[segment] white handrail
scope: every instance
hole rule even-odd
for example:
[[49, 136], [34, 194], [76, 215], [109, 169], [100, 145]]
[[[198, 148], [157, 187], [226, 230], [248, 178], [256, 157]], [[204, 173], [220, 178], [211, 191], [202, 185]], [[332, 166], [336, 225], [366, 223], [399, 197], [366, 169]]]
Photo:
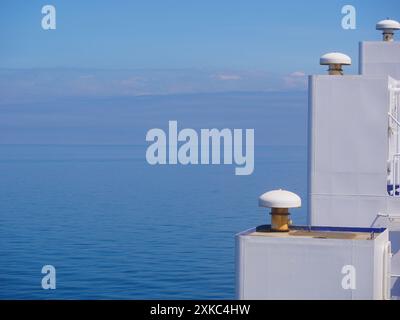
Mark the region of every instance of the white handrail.
[[396, 123], [400, 128], [400, 123], [389, 111], [388, 115], [392, 118], [392, 120], [396, 122]]
[[400, 219], [400, 215], [387, 214], [383, 213], [378, 213], [377, 216], [380, 217], [388, 218], [389, 221], [392, 222], [398, 219]]
[[388, 169], [388, 192], [390, 196], [396, 197], [400, 197], [400, 177], [400, 121], [398, 120], [399, 116], [400, 106], [400, 82], [394, 79], [390, 79], [389, 89], [390, 93], [390, 105], [388, 114], [389, 120], [389, 124], [388, 124], [390, 132], [389, 137], [389, 150], [388, 161], [390, 162], [390, 166]]

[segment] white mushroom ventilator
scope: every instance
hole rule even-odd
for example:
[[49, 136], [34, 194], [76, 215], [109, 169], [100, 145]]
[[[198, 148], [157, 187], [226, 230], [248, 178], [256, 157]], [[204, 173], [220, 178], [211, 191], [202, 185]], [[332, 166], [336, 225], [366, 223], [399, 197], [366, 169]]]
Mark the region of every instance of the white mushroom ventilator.
[[342, 53], [336, 52], [331, 52], [333, 53], [328, 53], [321, 56], [320, 61], [320, 65], [328, 65], [329, 67], [328, 71], [329, 75], [343, 75], [343, 71], [342, 66], [345, 65], [351, 65], [352, 62], [350, 57]]
[[259, 197], [259, 206], [262, 207], [271, 208], [271, 230], [277, 232], [289, 232], [289, 227], [291, 223], [290, 217], [289, 208], [296, 208], [301, 207], [301, 198], [293, 192], [279, 189], [281, 190], [276, 190], [265, 193]]
[[379, 30], [383, 31], [383, 41], [391, 42], [394, 41], [394, 32], [398, 30], [400, 30], [400, 23], [397, 21], [389, 19], [384, 20], [380, 21], [376, 24], [376, 29]]

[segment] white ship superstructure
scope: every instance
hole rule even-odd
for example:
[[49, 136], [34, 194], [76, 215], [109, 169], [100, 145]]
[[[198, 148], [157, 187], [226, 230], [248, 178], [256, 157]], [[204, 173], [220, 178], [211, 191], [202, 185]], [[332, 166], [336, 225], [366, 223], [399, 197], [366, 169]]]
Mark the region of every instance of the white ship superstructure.
[[[400, 299], [400, 91], [400, 42], [393, 41], [394, 32], [400, 28], [400, 24], [392, 20], [385, 20], [377, 23], [377, 29], [383, 31], [383, 41], [359, 43], [359, 75], [343, 75], [343, 66], [351, 64], [351, 59], [342, 53], [331, 53], [321, 57], [321, 64], [329, 66], [329, 74], [309, 76], [309, 136], [308, 227], [290, 227], [291, 231], [281, 232], [273, 225], [290, 223], [283, 218], [272, 215], [272, 226], [267, 226], [242, 233], [237, 236], [237, 286], [238, 298], [267, 299]], [[344, 269], [354, 267], [355, 287], [349, 288], [343, 285]], [[285, 204], [275, 198], [263, 206], [284, 208]]]

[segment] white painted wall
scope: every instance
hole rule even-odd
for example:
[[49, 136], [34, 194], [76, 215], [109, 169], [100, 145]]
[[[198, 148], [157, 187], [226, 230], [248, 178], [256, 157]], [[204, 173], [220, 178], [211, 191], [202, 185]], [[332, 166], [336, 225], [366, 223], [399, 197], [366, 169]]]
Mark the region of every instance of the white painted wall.
[[381, 41], [379, 42], [361, 42], [359, 47], [360, 55], [360, 74], [368, 76], [372, 76], [383, 77], [392, 76], [393, 78], [400, 79], [400, 42], [387, 42]]
[[319, 75], [310, 77], [310, 122], [309, 127], [311, 140], [309, 149], [310, 163], [309, 181], [310, 211], [310, 221], [312, 225], [325, 226], [358, 226], [367, 227], [371, 225], [378, 212], [386, 209], [387, 187], [387, 128], [388, 118], [387, 114], [389, 97], [387, 79], [362, 76], [338, 76]]
[[[382, 282], [384, 278], [383, 266], [384, 262], [384, 246], [388, 241], [388, 233], [386, 230], [374, 240], [345, 240], [290, 237], [286, 238], [275, 238], [259, 236], [250, 236], [247, 232], [237, 235], [237, 298], [246, 300], [277, 299], [351, 299], [380, 299], [384, 298]], [[343, 275], [342, 268], [347, 265], [355, 266], [356, 273], [356, 290], [345, 290], [342, 286]]]

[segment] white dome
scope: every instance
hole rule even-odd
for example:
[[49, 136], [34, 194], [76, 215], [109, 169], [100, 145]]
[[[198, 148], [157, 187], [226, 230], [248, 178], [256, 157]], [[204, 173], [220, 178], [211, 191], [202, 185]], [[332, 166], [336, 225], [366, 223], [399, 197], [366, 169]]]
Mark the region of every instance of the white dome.
[[323, 65], [337, 64], [346, 65], [351, 65], [352, 62], [350, 57], [342, 53], [336, 52], [331, 52], [333, 53], [328, 53], [321, 56], [320, 60], [320, 64]]
[[284, 190], [276, 190], [265, 193], [259, 197], [259, 207], [276, 208], [296, 208], [301, 207], [301, 199], [299, 196], [292, 192]]
[[398, 21], [392, 20], [386, 19], [388, 20], [383, 20], [377, 23], [376, 25], [376, 29], [379, 30], [386, 30], [390, 31], [391, 30], [399, 30], [400, 28], [400, 24]]

